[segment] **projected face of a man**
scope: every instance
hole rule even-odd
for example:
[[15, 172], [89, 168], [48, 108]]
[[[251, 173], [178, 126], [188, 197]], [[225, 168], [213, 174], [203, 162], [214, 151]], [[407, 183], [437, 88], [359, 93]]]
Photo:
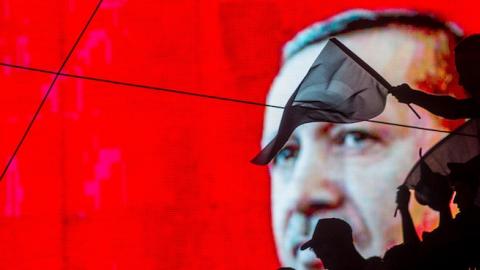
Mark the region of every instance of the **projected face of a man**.
[[[273, 224], [277, 250], [283, 264], [299, 269], [321, 269], [320, 263], [311, 251], [300, 251], [299, 246], [310, 237], [319, 218], [336, 217], [346, 220], [352, 227], [356, 247], [363, 256], [383, 255], [387, 248], [401, 241], [401, 230], [400, 217], [394, 218], [396, 187], [400, 185], [418, 157], [418, 148], [422, 147], [424, 151], [444, 136], [437, 133], [366, 122], [350, 124], [311, 123], [299, 126], [271, 164]], [[428, 33], [403, 26], [391, 26], [387, 28], [376, 28], [348, 33], [337, 37], [381, 74], [393, 85], [405, 82], [413, 87], [425, 89], [425, 80], [436, 81], [437, 85], [447, 84], [453, 77], [448, 73], [450, 49], [447, 36], [444, 32]], [[321, 42], [308, 46], [287, 61], [274, 81], [267, 100], [267, 104], [284, 105], [303, 77], [325, 43]], [[423, 118], [418, 120], [406, 105], [398, 103], [389, 95], [385, 112], [374, 120], [437, 128], [441, 128], [440, 121], [425, 111], [417, 109]], [[276, 133], [282, 114], [280, 109], [268, 108], [266, 112], [262, 145], [268, 143]], [[435, 215], [420, 207], [413, 207], [412, 214], [416, 223], [431, 226], [437, 221]]]

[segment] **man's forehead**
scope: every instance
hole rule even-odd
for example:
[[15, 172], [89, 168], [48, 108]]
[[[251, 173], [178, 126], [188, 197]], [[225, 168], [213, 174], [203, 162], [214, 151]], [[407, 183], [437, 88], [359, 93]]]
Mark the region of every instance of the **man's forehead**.
[[[449, 35], [443, 31], [429, 31], [408, 26], [392, 26], [362, 30], [340, 35], [336, 37], [371, 66], [393, 85], [397, 85], [405, 82], [414, 85], [417, 81], [422, 80], [428, 67], [435, 66], [438, 59], [433, 52], [438, 48], [439, 43], [449, 47]], [[311, 65], [327, 42], [323, 41], [308, 46], [286, 61], [274, 81], [267, 98], [267, 103], [272, 105], [283, 106], [306, 74]], [[264, 129], [264, 143], [269, 141], [276, 133], [283, 110], [272, 108], [267, 108], [265, 116]], [[411, 70], [414, 65], [425, 67], [423, 71], [417, 70]]]

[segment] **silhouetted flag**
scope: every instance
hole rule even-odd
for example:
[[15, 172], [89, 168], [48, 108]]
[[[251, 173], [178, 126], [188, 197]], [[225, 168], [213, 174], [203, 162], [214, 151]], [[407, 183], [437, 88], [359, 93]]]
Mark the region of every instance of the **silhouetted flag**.
[[299, 85], [286, 104], [277, 135], [251, 162], [260, 165], [268, 164], [284, 145], [296, 127], [306, 123], [320, 121], [338, 123], [352, 123], [370, 119], [380, 114], [384, 109], [386, 102], [386, 97], [391, 87], [388, 82], [338, 40], [332, 37], [327, 43], [316, 59]]
[[[427, 190], [423, 191], [415, 187], [423, 186], [421, 181], [448, 181], [447, 175], [451, 172], [448, 166], [449, 163], [465, 163], [480, 155], [480, 141], [478, 136], [480, 129], [480, 119], [473, 119], [468, 121], [454, 131], [434, 146], [416, 163], [407, 176], [405, 183], [409, 188], [414, 189], [421, 193], [420, 196], [424, 201], [431, 201], [430, 197], [436, 195]], [[436, 176], [432, 177], [431, 176], [439, 173], [441, 177]], [[480, 206], [480, 200], [475, 203]], [[480, 166], [477, 169], [480, 175]], [[478, 162], [478, 158], [472, 161]], [[480, 199], [478, 195], [476, 200]]]

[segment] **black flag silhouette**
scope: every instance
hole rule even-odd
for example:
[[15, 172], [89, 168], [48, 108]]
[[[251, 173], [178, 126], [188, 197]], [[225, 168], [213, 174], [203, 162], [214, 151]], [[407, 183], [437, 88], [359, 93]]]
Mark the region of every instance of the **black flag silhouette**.
[[[451, 172], [449, 165], [456, 163], [466, 163], [470, 166], [476, 167], [480, 166], [480, 139], [478, 136], [480, 129], [480, 119], [471, 119], [459, 127], [429, 150], [414, 166], [407, 176], [404, 184], [408, 187], [416, 190], [417, 198], [421, 198], [421, 201], [427, 202], [435, 200], [435, 196], [442, 195], [423, 188], [425, 181], [448, 181], [448, 176]], [[477, 196], [476, 206], [480, 206], [479, 196]], [[440, 186], [445, 183], [438, 183], [435, 185]], [[480, 175], [480, 169], [477, 175]], [[429, 186], [436, 183], [430, 183]]]
[[385, 109], [386, 97], [391, 86], [386, 80], [343, 44], [335, 38], [331, 38], [326, 44], [295, 91], [290, 98], [285, 106], [278, 132], [275, 138], [266, 146], [261, 151], [252, 161], [255, 165], [267, 165], [284, 145], [296, 127], [306, 123], [320, 121], [338, 123], [351, 123], [368, 120], [380, 114]]

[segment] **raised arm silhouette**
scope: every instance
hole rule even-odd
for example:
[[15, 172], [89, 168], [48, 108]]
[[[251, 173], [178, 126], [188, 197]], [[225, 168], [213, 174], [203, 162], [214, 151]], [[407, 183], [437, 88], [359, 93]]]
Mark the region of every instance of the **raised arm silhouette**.
[[466, 99], [457, 99], [453, 97], [444, 95], [435, 95], [412, 89], [408, 84], [402, 84], [392, 88], [391, 93], [397, 98], [399, 102], [408, 104], [412, 103], [422, 107], [434, 114], [449, 119], [474, 118], [480, 118], [480, 34], [476, 34], [470, 36], [459, 42], [455, 49], [455, 64], [459, 77], [459, 83], [466, 91], [471, 96]]

